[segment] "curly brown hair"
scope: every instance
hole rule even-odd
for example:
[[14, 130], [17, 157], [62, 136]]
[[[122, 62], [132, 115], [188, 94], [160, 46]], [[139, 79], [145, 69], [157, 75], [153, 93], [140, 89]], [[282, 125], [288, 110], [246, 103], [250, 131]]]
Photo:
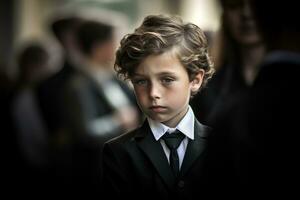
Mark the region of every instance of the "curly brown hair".
[[135, 29], [134, 33], [125, 35], [123, 39], [121, 40], [120, 45], [116, 53], [116, 58], [114, 67], [119, 77], [126, 79], [130, 79], [141, 62], [149, 55], [158, 55], [171, 50], [175, 52], [179, 60], [186, 69], [190, 80], [192, 81], [202, 68], [205, 72], [202, 87], [206, 84], [207, 80], [210, 79], [214, 72], [213, 65], [208, 54], [207, 40], [203, 32], [197, 25], [190, 23], [183, 23], [182, 19], [177, 16], [153, 15], [149, 15], [144, 20], [141, 26]]

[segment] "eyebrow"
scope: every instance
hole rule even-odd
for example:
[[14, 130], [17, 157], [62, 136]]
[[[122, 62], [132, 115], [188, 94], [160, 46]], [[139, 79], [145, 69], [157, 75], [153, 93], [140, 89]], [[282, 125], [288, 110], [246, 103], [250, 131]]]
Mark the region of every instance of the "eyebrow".
[[[173, 75], [171, 76], [177, 75], [173, 72], [161, 72], [155, 75], [160, 76], [167, 76], [170, 75], [168, 76]], [[134, 72], [133, 77], [136, 76], [145, 76], [147, 75], [136, 73], [135, 74]]]

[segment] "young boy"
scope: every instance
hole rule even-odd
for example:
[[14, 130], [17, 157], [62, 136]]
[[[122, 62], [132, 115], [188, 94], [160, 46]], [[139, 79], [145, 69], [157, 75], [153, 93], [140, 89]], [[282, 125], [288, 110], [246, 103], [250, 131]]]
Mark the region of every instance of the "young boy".
[[[122, 40], [116, 54], [115, 68], [118, 74], [130, 80], [133, 84], [137, 100], [141, 109], [147, 118], [142, 126], [135, 130], [114, 139], [106, 143], [103, 149], [103, 183], [104, 191], [109, 193], [109, 195], [137, 197], [147, 197], [154, 196], [164, 198], [177, 197], [181, 196], [186, 197], [197, 192], [201, 193], [201, 185], [205, 185], [203, 170], [206, 153], [206, 145], [210, 129], [197, 121], [189, 104], [190, 97], [200, 90], [200, 89], [213, 74], [213, 69], [208, 55], [206, 39], [201, 29], [195, 25], [190, 23], [184, 24], [180, 18], [157, 15], [152, 15], [145, 18], [142, 24], [134, 33], [126, 35]], [[169, 144], [173, 142], [178, 144]]]

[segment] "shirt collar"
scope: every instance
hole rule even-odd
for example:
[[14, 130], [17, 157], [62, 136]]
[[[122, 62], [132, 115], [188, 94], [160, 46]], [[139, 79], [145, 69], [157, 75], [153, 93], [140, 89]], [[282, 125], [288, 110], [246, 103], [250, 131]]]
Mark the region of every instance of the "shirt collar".
[[153, 120], [148, 117], [147, 119], [151, 130], [156, 140], [158, 140], [168, 131], [172, 132], [176, 130], [177, 129], [184, 134], [184, 135], [193, 140], [194, 138], [194, 114], [191, 107], [189, 105], [188, 111], [184, 117], [178, 124], [176, 127], [177, 128], [171, 128], [159, 122]]

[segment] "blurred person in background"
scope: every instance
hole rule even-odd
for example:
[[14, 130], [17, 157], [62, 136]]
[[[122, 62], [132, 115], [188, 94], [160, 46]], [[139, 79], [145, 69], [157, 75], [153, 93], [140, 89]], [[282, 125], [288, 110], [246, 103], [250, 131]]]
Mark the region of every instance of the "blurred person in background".
[[46, 48], [42, 44], [36, 43], [30, 43], [21, 49], [16, 58], [18, 69], [18, 74], [11, 105], [11, 113], [13, 126], [15, 130], [17, 146], [20, 157], [20, 163], [17, 170], [20, 175], [21, 181], [24, 185], [23, 188], [40, 186], [48, 180], [49, 159], [48, 144], [48, 134], [36, 97], [36, 87], [40, 81], [42, 81], [49, 74], [49, 61], [50, 55]]
[[72, 13], [57, 13], [52, 18], [49, 24], [48, 23], [49, 28], [61, 46], [62, 48], [62, 61], [60, 65], [56, 67], [58, 70], [45, 80], [38, 85], [37, 90], [37, 96], [42, 115], [45, 121], [48, 133], [49, 133], [50, 147], [53, 178], [53, 186], [56, 186], [64, 188], [65, 185], [70, 185], [72, 176], [71, 173], [71, 143], [67, 129], [65, 114], [64, 93], [63, 88], [73, 74], [77, 70], [79, 61], [77, 44], [75, 38], [76, 29], [83, 19]]
[[63, 140], [64, 124], [64, 116], [63, 112], [64, 108], [62, 97], [62, 89], [65, 83], [69, 78], [77, 69], [76, 65], [79, 63], [75, 62], [78, 60], [77, 45], [75, 39], [75, 35], [76, 29], [80, 23], [82, 19], [75, 15], [64, 15], [63, 14], [53, 17], [49, 27], [63, 49], [62, 54], [62, 62], [61, 66], [57, 66], [58, 71], [51, 76], [46, 80], [41, 83], [38, 88], [38, 92], [41, 108], [49, 130], [52, 135], [58, 140]]
[[259, 70], [250, 88], [244, 96], [230, 106], [216, 122], [214, 125], [215, 136], [214, 143], [214, 147], [210, 146], [216, 155], [215, 163], [211, 165], [215, 170], [217, 180], [214, 178], [214, 185], [224, 189], [225, 188], [233, 194], [239, 191], [245, 194], [256, 195], [260, 195], [293, 197], [298, 194], [298, 186], [293, 182], [299, 180], [299, 164], [298, 160], [299, 144], [299, 137], [296, 131], [298, 128], [299, 98], [297, 92], [299, 83], [298, 78], [300, 71], [300, 42], [299, 36], [300, 32], [299, 13], [296, 2], [291, 0], [272, 2], [253, 0], [250, 3], [250, 7], [254, 15], [258, 30], [262, 37], [266, 48], [266, 53], [260, 65]]
[[[244, 135], [248, 136], [249, 144], [251, 148], [251, 154], [247, 153], [248, 162], [243, 165], [248, 183], [255, 184], [257, 191], [261, 190], [266, 194], [276, 191], [275, 195], [281, 194], [293, 197], [298, 194], [298, 189], [293, 181], [299, 180], [299, 163], [297, 158], [299, 150], [299, 135], [294, 133], [298, 128], [298, 118], [296, 117], [299, 113], [299, 104], [300, 100], [297, 92], [299, 83], [298, 78], [300, 71], [300, 41], [299, 37], [300, 33], [299, 11], [295, 1], [289, 0], [282, 2], [274, 2], [270, 3], [263, 1], [253, 0], [252, 4], [258, 26], [264, 40], [266, 44], [267, 52], [253, 85], [246, 99], [241, 103], [236, 118], [235, 127], [241, 129]], [[270, 186], [270, 190], [265, 188], [266, 184]], [[264, 12], [268, 9], [268, 15]]]
[[115, 27], [107, 23], [93, 20], [87, 20], [79, 26], [76, 36], [83, 59], [82, 65], [78, 71], [72, 75], [68, 83], [64, 89], [65, 104], [67, 112], [66, 113], [68, 124], [68, 129], [71, 135], [73, 142], [73, 177], [76, 185], [84, 189], [89, 188], [89, 192], [99, 191], [100, 175], [101, 170], [100, 166], [102, 145], [108, 140], [132, 129], [136, 128], [141, 118], [140, 112], [137, 106], [132, 89], [125, 83], [117, 79], [113, 70], [113, 66], [115, 47]]
[[223, 10], [221, 21], [221, 27], [212, 42], [212, 53], [216, 70], [215, 76], [211, 79], [206, 88], [200, 93], [192, 99], [191, 104], [198, 119], [212, 126], [212, 124], [224, 109], [250, 88], [256, 76], [259, 69], [260, 63], [264, 56], [265, 52], [264, 42], [258, 32], [256, 23], [253, 17], [253, 13], [250, 7], [250, 0], [219, 0]]

